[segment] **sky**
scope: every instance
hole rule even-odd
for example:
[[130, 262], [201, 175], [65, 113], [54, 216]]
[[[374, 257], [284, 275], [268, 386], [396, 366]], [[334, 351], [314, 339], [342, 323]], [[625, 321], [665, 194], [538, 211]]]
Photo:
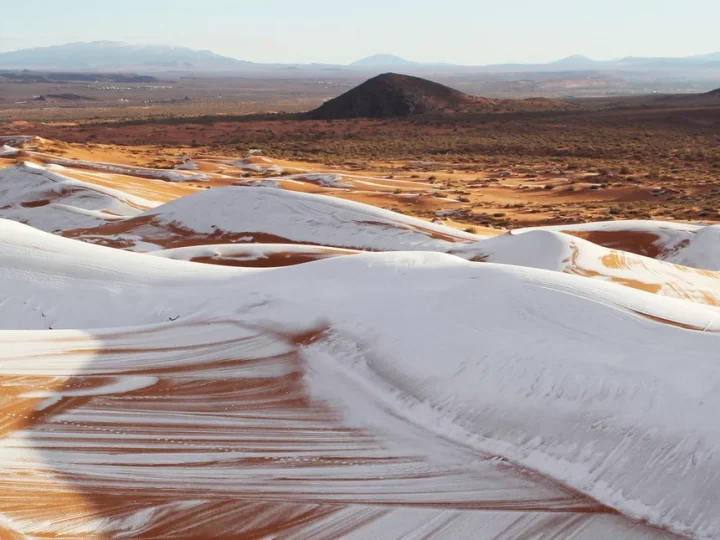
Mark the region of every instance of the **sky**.
[[[306, 63], [314, 62], [346, 64], [375, 53], [391, 53], [419, 62], [448, 62], [467, 65], [547, 62], [578, 53], [599, 60], [633, 56], [686, 56], [720, 51], [720, 0], [709, 0], [497, 0], [291, 0], [124, 0], [118, 3], [99, 0], [25, 0], [12, 2], [11, 16], [0, 16], [0, 52], [81, 41], [107, 40], [184, 46], [257, 62]], [[0, 12], [8, 13], [8, 8], [0, 5]]]

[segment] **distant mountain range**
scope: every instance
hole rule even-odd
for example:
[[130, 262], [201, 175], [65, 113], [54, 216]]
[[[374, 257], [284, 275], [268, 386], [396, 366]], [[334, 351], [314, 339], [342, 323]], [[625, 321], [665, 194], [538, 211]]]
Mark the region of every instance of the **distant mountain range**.
[[570, 70], [618, 70], [640, 68], [658, 68], [709, 67], [720, 68], [720, 52], [684, 57], [627, 57], [614, 60], [602, 61], [594, 60], [584, 55], [572, 55], [553, 62], [537, 64], [502, 64], [479, 66], [468, 66], [446, 63], [425, 63], [413, 62], [397, 56], [385, 54], [374, 55], [350, 64], [350, 67], [413, 67], [457, 69], [462, 70], [471, 69], [481, 71], [547, 71]]
[[581, 55], [574, 55], [557, 61], [544, 64], [509, 64], [482, 66], [464, 66], [451, 64], [414, 62], [391, 54], [377, 54], [346, 65], [316, 64], [266, 64], [250, 62], [216, 54], [210, 51], [163, 45], [136, 45], [111, 41], [69, 43], [64, 45], [27, 49], [0, 53], [0, 69], [5, 69], [115, 71], [131, 70], [139, 71], [241, 72], [245, 71], [284, 72], [291, 70], [311, 70], [380, 72], [393, 68], [415, 73], [439, 72], [476, 73], [570, 71], [631, 71], [669, 71], [681, 69], [720, 69], [720, 52], [680, 58], [646, 57], [629, 57], [608, 61], [597, 61]]
[[210, 51], [163, 45], [133, 45], [122, 42], [98, 41], [96, 42], [79, 42], [56, 46], [36, 48], [0, 53], [0, 69], [83, 69], [99, 71], [130, 68], [140, 70], [144, 69], [193, 70], [238, 70], [253, 63], [215, 54]]
[[410, 61], [395, 55], [387, 54], [377, 54], [362, 59], [352, 63], [350, 66], [359, 67], [381, 67], [414, 66], [419, 64], [416, 62]]
[[641, 66], [646, 67], [671, 66], [698, 66], [710, 64], [720, 64], [720, 52], [684, 57], [634, 57], [630, 56], [615, 60], [603, 61], [599, 61], [580, 55], [575, 55], [567, 57], [552, 63], [549, 65], [561, 66], [594, 68], [605, 67], [616, 68]]

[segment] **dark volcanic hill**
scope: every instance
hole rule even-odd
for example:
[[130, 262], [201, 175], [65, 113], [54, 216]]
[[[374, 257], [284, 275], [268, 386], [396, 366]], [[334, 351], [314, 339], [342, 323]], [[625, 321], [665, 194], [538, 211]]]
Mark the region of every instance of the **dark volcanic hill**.
[[327, 102], [307, 114], [313, 119], [339, 119], [365, 117], [370, 118], [382, 118], [397, 117], [438, 112], [468, 111], [486, 107], [491, 104], [493, 100], [471, 96], [441, 84], [417, 77], [390, 73], [386, 73], [370, 79], [342, 95]]
[[342, 95], [327, 102], [318, 108], [305, 114], [307, 118], [327, 120], [355, 118], [387, 118], [436, 113], [478, 113], [564, 110], [576, 108], [567, 102], [543, 98], [535, 98], [515, 100], [499, 100], [469, 95], [438, 83], [418, 77], [387, 73], [370, 79]]

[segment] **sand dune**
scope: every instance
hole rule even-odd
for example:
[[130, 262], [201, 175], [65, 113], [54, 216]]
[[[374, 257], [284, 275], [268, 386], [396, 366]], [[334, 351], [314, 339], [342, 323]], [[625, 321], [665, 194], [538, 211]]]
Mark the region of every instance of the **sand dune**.
[[[477, 235], [345, 199], [358, 185], [324, 171], [248, 181], [273, 182], [276, 187], [231, 186], [242, 167], [272, 168], [274, 161], [256, 156], [241, 162], [215, 157], [170, 172], [206, 175], [208, 189], [140, 173], [129, 164], [48, 163], [53, 142], [27, 138], [0, 141], [27, 154], [6, 159], [0, 173], [0, 219], [0, 253], [0, 538], [209, 538], [218, 536], [246, 538], [605, 538], [720, 538], [720, 434], [715, 417], [720, 398], [720, 282], [717, 227], [657, 222], [616, 222], [522, 230], [495, 236]], [[297, 184], [339, 196], [303, 193]]]
[[299, 243], [332, 247], [380, 251], [391, 250], [427, 250], [444, 251], [453, 243], [479, 240], [478, 236], [359, 203], [324, 196], [257, 187], [225, 187], [202, 192], [177, 199], [124, 222], [94, 229], [69, 231], [68, 236], [90, 240], [107, 238], [129, 245], [128, 238], [142, 238], [146, 241], [166, 248], [183, 247], [190, 245], [241, 242], [280, 243]]
[[[605, 248], [574, 236], [551, 230], [536, 229], [513, 232], [454, 249], [449, 252], [477, 262], [491, 262], [551, 270], [605, 280], [664, 296], [687, 299], [698, 303], [720, 306], [720, 273], [688, 267], [619, 250]], [[708, 248], [708, 254], [715, 248], [716, 244]], [[702, 231], [716, 229], [708, 227]]]
[[[21, 225], [1, 223], [2, 327], [39, 330], [47, 320], [54, 330], [4, 333], [0, 371], [6, 392], [6, 442], [0, 450], [5, 493], [15, 493], [15, 507], [0, 507], [29, 534], [60, 532], [37, 515], [61, 511], [51, 504], [34, 505], [28, 495], [51, 474], [59, 506], [72, 497], [84, 500], [70, 516], [73, 531], [93, 530], [98, 516], [111, 515], [103, 526], [113, 531], [134, 524], [142, 531], [173, 531], [184, 526], [184, 507], [210, 512], [215, 520], [236, 520], [242, 504], [266, 502], [243, 527], [277, 530], [300, 525], [289, 516], [308, 511], [303, 527], [339, 526], [337, 513], [369, 506], [368, 525], [382, 518], [393, 536], [410, 522], [386, 515], [399, 507], [456, 512], [467, 523], [481, 524], [497, 510], [523, 512], [540, 527], [543, 512], [571, 513], [602, 522], [598, 511], [630, 538], [635, 525], [610, 515], [616, 512], [681, 532], [712, 534], [718, 530], [713, 475], [718, 466], [711, 450], [719, 440], [711, 418], [719, 369], [715, 360], [720, 324], [716, 310], [582, 277], [509, 265], [471, 263], [450, 255], [423, 253], [363, 254], [272, 270], [231, 269], [129, 253], [52, 236]], [[25, 319], [17, 318], [17, 304], [30, 293], [35, 300]], [[650, 317], [707, 331], [702, 333], [655, 322]], [[229, 511], [218, 511], [205, 500], [224, 501]]]
[[[705, 226], [683, 223], [635, 220], [617, 221], [553, 227], [547, 229], [560, 231], [577, 236], [599, 245], [688, 266], [710, 270], [720, 270], [720, 263], [717, 259], [718, 246], [712, 240], [716, 226]], [[694, 249], [690, 248], [697, 237], [699, 240]], [[707, 233], [697, 235], [707, 228]], [[701, 255], [700, 251], [707, 252]]]
[[89, 227], [138, 215], [155, 205], [150, 201], [117, 190], [78, 180], [63, 175], [63, 169], [58, 167], [46, 168], [27, 161], [0, 170], [0, 217], [17, 220], [47, 231], [62, 231], [82, 227]]

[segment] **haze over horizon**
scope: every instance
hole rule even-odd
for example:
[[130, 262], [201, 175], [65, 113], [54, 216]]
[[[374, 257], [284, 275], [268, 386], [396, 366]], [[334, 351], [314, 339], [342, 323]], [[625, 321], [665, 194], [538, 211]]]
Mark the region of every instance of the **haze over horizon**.
[[[100, 4], [89, 0], [68, 0], [61, 3], [49, 0], [27, 0], [13, 8], [13, 18], [0, 18], [0, 52], [77, 42], [109, 40], [143, 44], [163, 44], [210, 50], [218, 54], [254, 62], [347, 64], [377, 53], [393, 54], [416, 62], [445, 62], [467, 65], [550, 62], [572, 55], [583, 55], [599, 61], [631, 56], [681, 57], [720, 51], [714, 21], [720, 19], [720, 4], [706, 0], [688, 0], [680, 14], [673, 1], [641, 0], [632, 3], [610, 0], [593, 6], [567, 0], [550, 0], [540, 5], [529, 0], [518, 0], [500, 5], [468, 0], [448, 0], [439, 11], [436, 2], [399, 0], [390, 6], [380, 0], [368, 0], [360, 6], [341, 6], [327, 0], [309, 0], [301, 5], [290, 0], [266, 0], [262, 5], [224, 0], [209, 0], [199, 3], [186, 0], [145, 2], [128, 0], [121, 5]], [[32, 22], [32, 32], [16, 23], [23, 20]]]

